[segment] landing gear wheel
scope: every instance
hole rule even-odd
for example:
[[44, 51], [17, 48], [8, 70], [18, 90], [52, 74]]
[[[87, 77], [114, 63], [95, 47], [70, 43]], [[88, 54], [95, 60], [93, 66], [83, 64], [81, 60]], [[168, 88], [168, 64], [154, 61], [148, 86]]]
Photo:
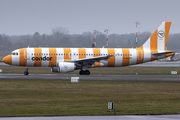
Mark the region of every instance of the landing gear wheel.
[[25, 71], [24, 74], [24, 75], [28, 75], [29, 73]]
[[88, 70], [86, 70], [85, 73], [85, 75], [90, 75], [90, 71]]
[[26, 67], [26, 72], [25, 70], [24, 75], [28, 75], [29, 74], [28, 71], [28, 67]]
[[84, 75], [85, 73], [84, 69], [83, 71], [82, 69], [79, 73], [80, 75]]

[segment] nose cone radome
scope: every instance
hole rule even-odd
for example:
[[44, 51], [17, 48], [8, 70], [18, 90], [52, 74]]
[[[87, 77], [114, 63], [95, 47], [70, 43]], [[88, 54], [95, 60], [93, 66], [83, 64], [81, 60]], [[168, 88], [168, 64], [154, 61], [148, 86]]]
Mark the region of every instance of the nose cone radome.
[[12, 57], [13, 56], [9, 55], [3, 58], [3, 62], [10, 65], [12, 64]]

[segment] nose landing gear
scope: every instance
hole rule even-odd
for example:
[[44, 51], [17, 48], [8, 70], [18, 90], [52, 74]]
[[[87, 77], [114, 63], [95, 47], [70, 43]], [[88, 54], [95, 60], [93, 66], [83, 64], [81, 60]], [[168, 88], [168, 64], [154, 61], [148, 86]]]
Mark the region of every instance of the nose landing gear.
[[90, 75], [90, 71], [88, 70], [84, 70], [86, 71], [82, 70], [78, 73], [81, 75]]
[[25, 70], [24, 75], [28, 75], [29, 74], [28, 71], [28, 67], [26, 67], [26, 72]]

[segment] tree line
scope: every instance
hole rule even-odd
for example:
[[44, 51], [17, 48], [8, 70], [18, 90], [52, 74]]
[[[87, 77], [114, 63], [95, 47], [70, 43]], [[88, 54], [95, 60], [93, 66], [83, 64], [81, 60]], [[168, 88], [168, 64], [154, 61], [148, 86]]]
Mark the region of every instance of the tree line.
[[[81, 34], [69, 34], [69, 33], [68, 29], [60, 27], [53, 29], [51, 34], [40, 34], [39, 32], [35, 32], [33, 35], [27, 34], [29, 35], [12, 35], [0, 34], [0, 50], [12, 51], [12, 50], [20, 48], [31, 47], [80, 47], [84, 47], [91, 48], [93, 43], [94, 43], [94, 33], [92, 32], [85, 32]], [[135, 33], [131, 33], [129, 34], [109, 34], [108, 38], [109, 40], [109, 48], [135, 48], [136, 44], [135, 43]], [[180, 46], [179, 48], [180, 42], [180, 33], [175, 33], [177, 34], [170, 34], [167, 42], [168, 50], [180, 51]], [[97, 45], [98, 48], [104, 47], [102, 46], [106, 47], [106, 34], [99, 32], [98, 33], [96, 37]], [[138, 33], [138, 47], [139, 47], [150, 37], [152, 33], [148, 32], [144, 32], [142, 33]]]

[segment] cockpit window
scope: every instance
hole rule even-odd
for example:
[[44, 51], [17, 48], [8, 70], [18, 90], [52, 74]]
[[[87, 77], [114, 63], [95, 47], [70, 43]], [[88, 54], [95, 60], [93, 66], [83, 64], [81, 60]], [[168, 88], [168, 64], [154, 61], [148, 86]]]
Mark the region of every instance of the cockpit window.
[[17, 55], [19, 54], [14, 52], [12, 53], [10, 54], [12, 55]]
[[11, 52], [11, 55], [15, 55], [14, 51], [12, 54]]

